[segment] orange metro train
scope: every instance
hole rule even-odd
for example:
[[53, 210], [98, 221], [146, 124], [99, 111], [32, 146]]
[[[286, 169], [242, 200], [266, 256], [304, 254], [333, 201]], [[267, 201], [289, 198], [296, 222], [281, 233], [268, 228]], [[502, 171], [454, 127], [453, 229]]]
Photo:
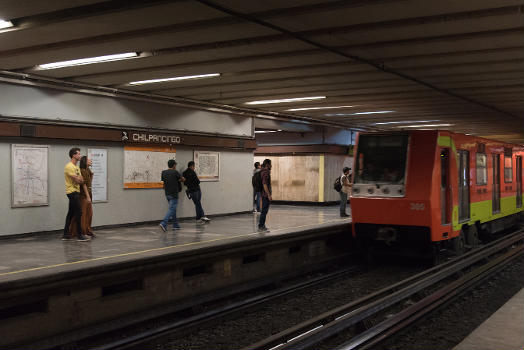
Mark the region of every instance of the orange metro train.
[[523, 219], [523, 165], [524, 147], [463, 134], [437, 130], [429, 131], [418, 130], [401, 132], [361, 133], [357, 136], [355, 152], [351, 199], [353, 235], [364, 247], [375, 250], [400, 251], [404, 253], [425, 255], [430, 252], [434, 256], [443, 250], [451, 248], [457, 254], [463, 253], [466, 248], [473, 248], [479, 244], [479, 234], [488, 236], [512, 226]]

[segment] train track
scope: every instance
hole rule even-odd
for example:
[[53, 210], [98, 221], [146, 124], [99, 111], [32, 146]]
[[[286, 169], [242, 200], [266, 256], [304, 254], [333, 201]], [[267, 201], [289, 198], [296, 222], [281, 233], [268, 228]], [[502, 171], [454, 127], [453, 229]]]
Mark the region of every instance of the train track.
[[343, 332], [350, 335], [349, 340], [338, 346], [337, 350], [367, 349], [394, 334], [417, 319], [456, 297], [463, 292], [499, 270], [508, 263], [523, 253], [524, 230], [520, 230], [445, 263], [432, 268], [348, 304], [338, 307], [244, 348], [243, 350], [277, 350], [291, 349], [295, 350], [312, 348], [328, 338]]
[[[523, 252], [524, 231], [520, 230], [452, 260], [432, 268], [345, 305], [338, 307], [244, 348], [244, 350], [308, 349], [341, 332], [350, 332], [352, 336], [348, 342], [340, 345], [339, 349], [365, 349], [385, 339], [428, 312], [443, 304], [496, 271]], [[170, 335], [189, 331], [209, 324], [227, 316], [257, 307], [278, 298], [296, 293], [302, 290], [326, 283], [349, 274], [355, 273], [357, 268], [351, 267], [339, 271], [294, 284], [194, 315], [185, 319], [168, 323], [152, 329], [142, 331], [94, 346], [81, 346], [81, 348], [96, 350], [137, 349], [143, 348], [143, 344], [156, 341]]]
[[[315, 277], [310, 277], [306, 280], [275, 289], [265, 293], [260, 293], [255, 296], [212, 309], [177, 321], [171, 322], [155, 328], [136, 332], [131, 335], [118, 338], [120, 339], [105, 342], [101, 345], [93, 346], [85, 346], [79, 342], [82, 348], [93, 350], [120, 350], [132, 348], [141, 348], [142, 344], [147, 343], [174, 333], [178, 333], [192, 329], [196, 329], [201, 326], [208, 323], [235, 313], [254, 308], [259, 305], [270, 302], [272, 300], [286, 296], [314, 286], [325, 284], [337, 279], [341, 278], [346, 275], [357, 273], [361, 268], [352, 266], [352, 267], [343, 268], [333, 272]], [[275, 283], [280, 283], [277, 279]]]

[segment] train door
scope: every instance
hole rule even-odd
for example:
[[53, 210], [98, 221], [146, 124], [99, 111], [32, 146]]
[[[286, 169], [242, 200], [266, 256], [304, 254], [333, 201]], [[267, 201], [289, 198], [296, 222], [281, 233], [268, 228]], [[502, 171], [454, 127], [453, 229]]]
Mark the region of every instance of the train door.
[[449, 153], [449, 149], [443, 148], [440, 154], [441, 176], [441, 184], [440, 188], [441, 196], [441, 221], [442, 225], [450, 224], [451, 214], [451, 187], [449, 179], [450, 179], [449, 164], [450, 160]]
[[492, 199], [492, 213], [495, 214], [500, 212], [500, 154], [493, 154], [493, 167], [492, 165], [493, 173], [493, 178]]
[[516, 191], [517, 189], [516, 198], [516, 204], [517, 208], [521, 208], [522, 206], [522, 156], [517, 156], [516, 159], [516, 173], [517, 177], [516, 182]]
[[470, 208], [469, 169], [469, 152], [461, 150], [462, 151], [458, 151], [459, 162], [458, 173], [458, 190], [459, 208], [458, 206], [459, 221], [468, 221], [470, 217]]

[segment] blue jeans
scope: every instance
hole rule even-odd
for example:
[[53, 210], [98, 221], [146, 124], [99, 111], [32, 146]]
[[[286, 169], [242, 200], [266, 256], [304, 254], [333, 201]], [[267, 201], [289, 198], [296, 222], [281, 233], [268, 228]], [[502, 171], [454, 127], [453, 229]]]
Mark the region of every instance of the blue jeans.
[[167, 226], [169, 219], [173, 219], [173, 227], [179, 227], [179, 226], [176, 215], [176, 209], [178, 201], [178, 198], [174, 198], [176, 197], [170, 195], [166, 195], [166, 198], [169, 204], [169, 207], [166, 215], [162, 221], [161, 223], [164, 227], [168, 227]]
[[340, 196], [340, 215], [347, 215], [346, 212], [346, 208], [348, 196], [348, 194], [341, 191], [339, 192]]
[[261, 202], [262, 193], [260, 192], [255, 192], [254, 194], [254, 198], [256, 210], [258, 212], [262, 211], [261, 210], [260, 206]]
[[265, 227], [266, 217], [267, 214], [269, 209], [270, 203], [270, 201], [268, 197], [262, 197], [262, 208], [261, 213], [259, 219], [258, 227], [260, 228]]
[[205, 216], [204, 211], [201, 204], [201, 200], [202, 194], [201, 190], [196, 190], [198, 191], [190, 192], [188, 193], [194, 203], [196, 212], [196, 220], [198, 220]]

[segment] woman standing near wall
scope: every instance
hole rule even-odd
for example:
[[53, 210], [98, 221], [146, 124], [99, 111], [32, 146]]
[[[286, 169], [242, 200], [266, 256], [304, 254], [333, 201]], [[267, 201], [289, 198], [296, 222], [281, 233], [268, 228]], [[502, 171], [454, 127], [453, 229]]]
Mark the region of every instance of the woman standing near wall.
[[[91, 237], [95, 237], [91, 227], [93, 211], [92, 208], [92, 181], [94, 173], [92, 171], [89, 167], [92, 165], [92, 161], [85, 156], [82, 156], [79, 167], [80, 167], [81, 174], [85, 182], [80, 186], [80, 203], [82, 212], [81, 223], [81, 227], [83, 232]], [[70, 232], [74, 235], [76, 235], [76, 224], [75, 220], [72, 220], [70, 228]]]

